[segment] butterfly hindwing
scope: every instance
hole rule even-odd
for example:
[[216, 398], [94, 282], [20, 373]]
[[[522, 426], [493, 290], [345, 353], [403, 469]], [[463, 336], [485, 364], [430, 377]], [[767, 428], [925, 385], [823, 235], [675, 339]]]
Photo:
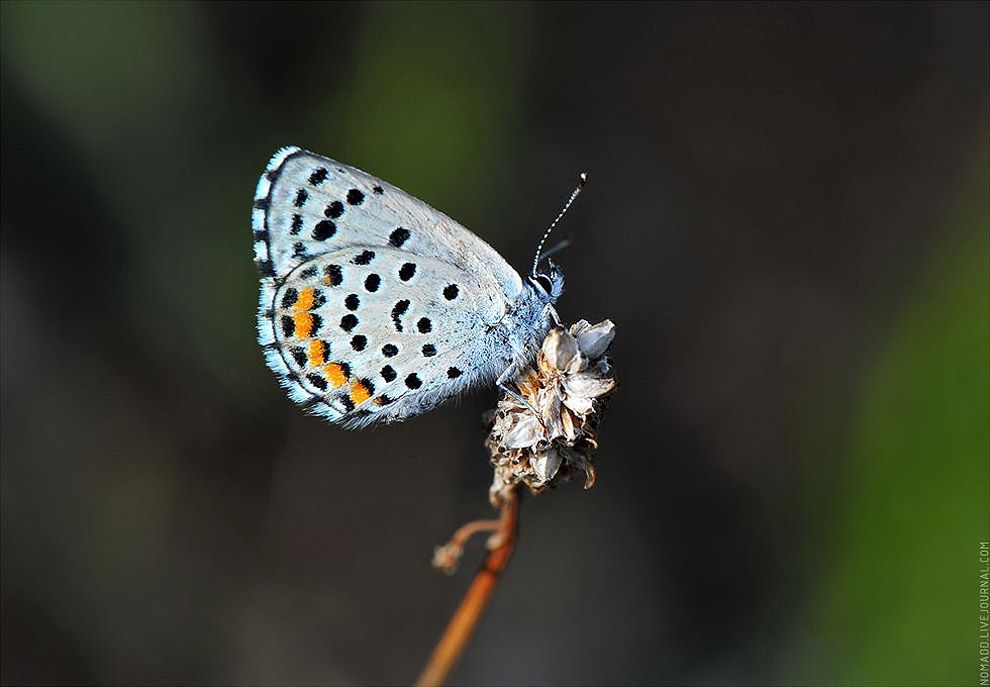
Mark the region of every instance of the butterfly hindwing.
[[498, 322], [505, 309], [494, 308], [480, 280], [432, 257], [414, 256], [394, 248], [356, 246], [308, 259], [290, 272], [274, 293], [271, 322], [273, 344], [269, 352], [269, 364], [282, 378], [293, 399], [326, 418], [352, 426], [403, 419], [456, 394], [492, 372], [481, 362], [483, 338], [476, 335]]

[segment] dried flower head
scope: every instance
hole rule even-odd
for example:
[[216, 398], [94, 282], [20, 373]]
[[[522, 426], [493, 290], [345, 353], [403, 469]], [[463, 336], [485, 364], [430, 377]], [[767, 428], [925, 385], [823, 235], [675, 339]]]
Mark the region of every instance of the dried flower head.
[[568, 329], [557, 327], [548, 333], [537, 356], [536, 367], [524, 369], [514, 380], [523, 401], [509, 394], [505, 395], [488, 417], [491, 427], [486, 443], [496, 473], [489, 494], [492, 504], [499, 508], [518, 484], [525, 484], [534, 495], [577, 472], [584, 473], [586, 490], [593, 486], [596, 477], [591, 457], [598, 445], [595, 434], [605, 400], [616, 385], [610, 364], [605, 354], [614, 337], [614, 324], [608, 319], [591, 326], [586, 320], [580, 320]]

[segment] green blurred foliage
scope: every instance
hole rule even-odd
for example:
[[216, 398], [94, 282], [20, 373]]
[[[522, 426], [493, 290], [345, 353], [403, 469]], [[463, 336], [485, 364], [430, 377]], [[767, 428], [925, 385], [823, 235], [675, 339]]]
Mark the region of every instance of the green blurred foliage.
[[[486, 3], [374, 3], [366, 16], [343, 93], [322, 92], [313, 115], [324, 119], [328, 110], [344, 121], [344, 136], [313, 121], [313, 130], [319, 132], [315, 140], [357, 166], [375, 167], [377, 173], [466, 223], [490, 208], [493, 195], [480, 199], [474, 191], [491, 168], [499, 168], [516, 155], [522, 96], [532, 11], [528, 4], [513, 4], [494, 14]], [[494, 222], [486, 223], [485, 234], [495, 242], [508, 228]], [[424, 37], [423, 41], [409, 39], [410, 35]]]
[[862, 389], [853, 446], [837, 496], [838, 518], [833, 527], [826, 527], [827, 557], [820, 592], [813, 597], [821, 606], [821, 637], [837, 653], [821, 673], [803, 675], [804, 681], [865, 685], [952, 685], [976, 683], [977, 641], [978, 543], [990, 539], [990, 502], [988, 498], [990, 443], [990, 243], [988, 236], [986, 156], [983, 152], [975, 182], [956, 216], [948, 218], [947, 238], [916, 295], [908, 300], [888, 339], [882, 341]]

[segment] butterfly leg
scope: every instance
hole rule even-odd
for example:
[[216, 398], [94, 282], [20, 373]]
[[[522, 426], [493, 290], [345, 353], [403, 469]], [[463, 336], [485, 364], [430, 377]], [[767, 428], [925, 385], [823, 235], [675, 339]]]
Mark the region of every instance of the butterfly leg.
[[496, 384], [503, 392], [531, 410], [537, 418], [541, 417], [539, 411], [531, 404], [519, 394], [507, 385], [511, 375], [514, 370], [514, 366], [509, 365], [497, 380]]
[[504, 393], [510, 396], [520, 403], [527, 407], [538, 415], [538, 414], [535, 408], [519, 394], [503, 383], [499, 383], [498, 386]]
[[562, 322], [556, 310], [553, 306], [548, 304], [546, 307], [549, 314], [553, 320], [556, 326], [561, 327], [563, 326]]

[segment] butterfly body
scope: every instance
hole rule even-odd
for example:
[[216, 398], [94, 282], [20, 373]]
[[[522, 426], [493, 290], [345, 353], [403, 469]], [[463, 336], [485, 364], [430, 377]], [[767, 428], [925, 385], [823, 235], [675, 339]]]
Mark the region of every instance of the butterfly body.
[[531, 359], [555, 317], [552, 305], [560, 291], [560, 280], [522, 278], [493, 248], [453, 220], [397, 188], [352, 167], [297, 148], [283, 148], [275, 154], [258, 183], [253, 213], [255, 260], [262, 274], [258, 318], [259, 339], [268, 363], [291, 398], [314, 413], [348, 427], [398, 421], [425, 412], [474, 385], [506, 379]]

